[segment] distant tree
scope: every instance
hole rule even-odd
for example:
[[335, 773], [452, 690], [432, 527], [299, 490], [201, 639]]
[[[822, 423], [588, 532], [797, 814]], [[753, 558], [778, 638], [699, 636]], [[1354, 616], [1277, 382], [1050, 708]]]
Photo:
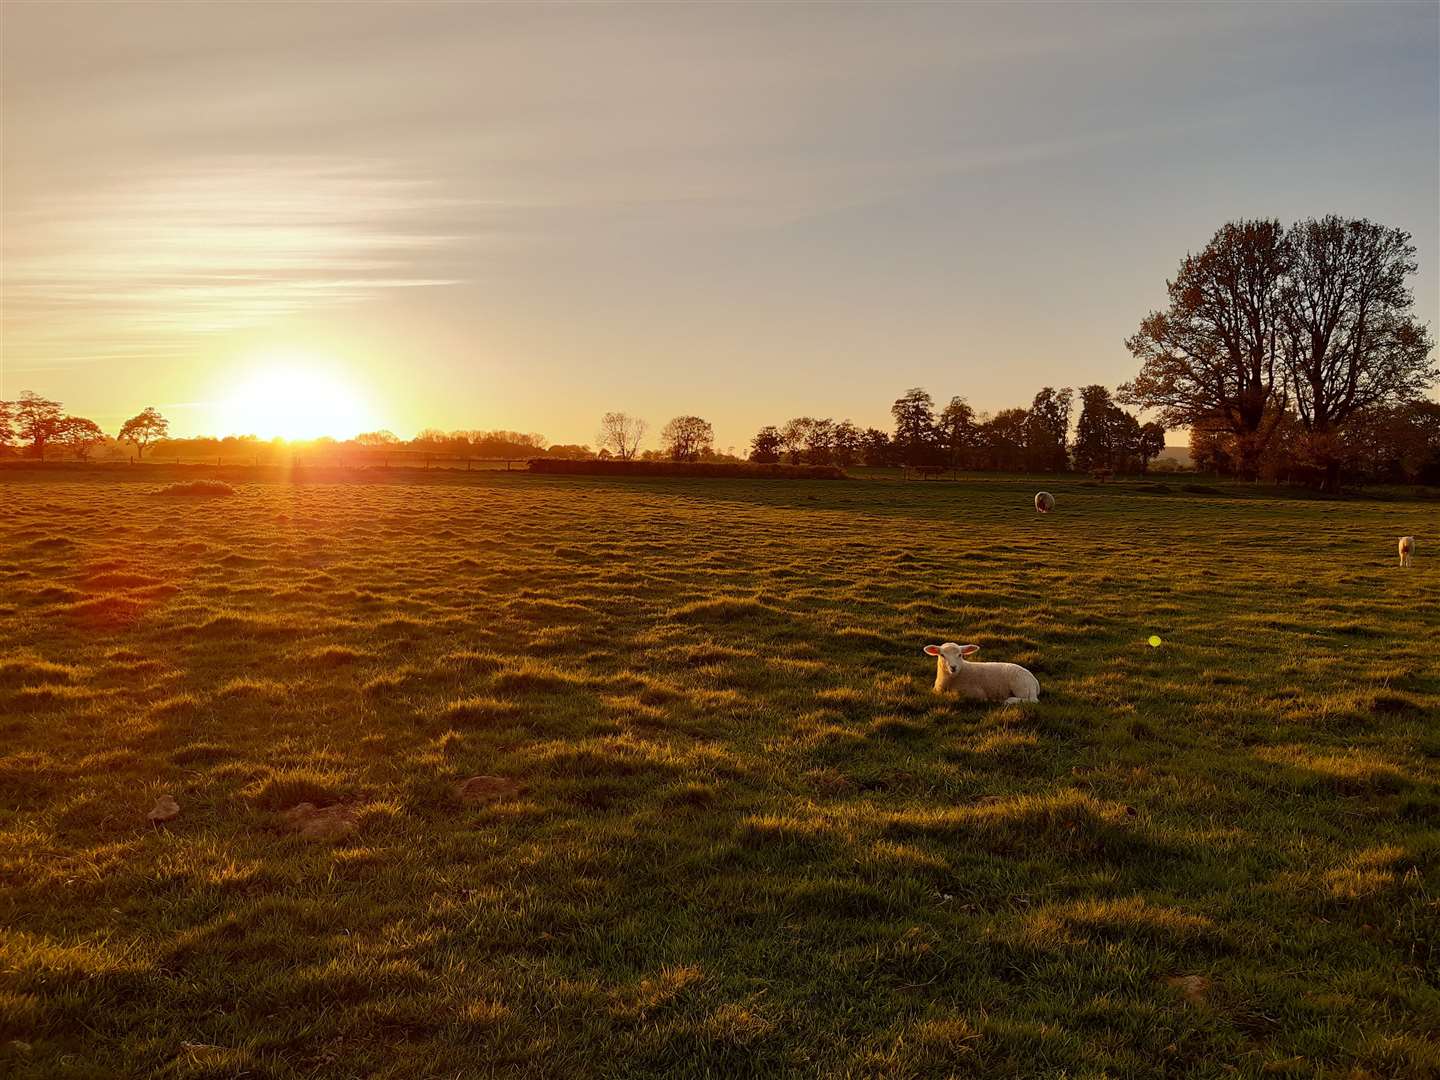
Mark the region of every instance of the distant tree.
[[1235, 452], [1235, 438], [1226, 419], [1203, 418], [1190, 425], [1190, 455], [1193, 463], [1198, 471], [1223, 476], [1236, 475], [1238, 468], [1238, 458]]
[[751, 442], [749, 460], [758, 463], [779, 463], [782, 449], [782, 443], [779, 429], [771, 424], [761, 428]]
[[1295, 224], [1290, 231], [1291, 263], [1283, 293], [1281, 346], [1285, 373], [1297, 417], [1305, 433], [1308, 455], [1323, 473], [1322, 488], [1334, 491], [1339, 485], [1345, 450], [1341, 436], [1346, 424], [1361, 414], [1419, 399], [1439, 373], [1430, 356], [1433, 345], [1426, 328], [1411, 317], [1413, 298], [1406, 279], [1416, 271], [1415, 250], [1408, 232], [1362, 220], [1345, 220], [1332, 215]]
[[46, 445], [58, 436], [63, 417], [59, 403], [42, 397], [30, 391], [23, 391], [13, 406], [13, 425], [20, 439], [29, 444], [32, 454], [43, 461]]
[[1011, 408], [1000, 411], [980, 425], [981, 453], [989, 468], [998, 471], [1021, 471], [1025, 464], [1027, 412], [1024, 408]]
[[780, 429], [781, 449], [791, 464], [800, 464], [815, 421], [807, 416], [788, 420]]
[[604, 413], [596, 443], [600, 448], [612, 451], [615, 456], [623, 460], [630, 460], [634, 458], [648, 428], [647, 421], [617, 411]]
[[436, 428], [426, 428], [418, 432], [411, 442], [415, 444], [435, 446], [444, 445], [449, 439], [449, 435], [443, 430]]
[[805, 437], [804, 456], [807, 464], [818, 465], [827, 465], [833, 463], [835, 422], [827, 418], [812, 420]]
[[1106, 386], [1095, 384], [1081, 388], [1079, 393], [1081, 406], [1073, 448], [1073, 462], [1076, 469], [1085, 472], [1100, 469], [1111, 469], [1115, 467], [1117, 435], [1115, 415], [1118, 411]]
[[1057, 389], [1046, 387], [1036, 394], [1024, 423], [1025, 467], [1033, 471], [1056, 472], [1067, 470], [1069, 462], [1067, 444], [1073, 391], [1069, 388]]
[[168, 421], [153, 407], [148, 407], [140, 413], [126, 421], [119, 430], [118, 439], [122, 442], [129, 442], [135, 447], [137, 459], [143, 459], [144, 450], [153, 443], [166, 437], [168, 433]]
[[863, 449], [863, 432], [853, 423], [847, 419], [836, 424], [833, 429], [831, 439], [832, 459], [835, 464], [843, 468], [854, 464], [860, 460]]
[[891, 411], [895, 426], [892, 442], [895, 453], [903, 464], [914, 465], [933, 463], [942, 456], [936, 425], [933, 399], [923, 388], [911, 388], [892, 404]]
[[1408, 482], [1440, 487], [1440, 403], [1426, 400], [1409, 403], [1396, 409], [1388, 410], [1387, 442], [1401, 478]]
[[0, 400], [0, 451], [8, 450], [14, 441], [15, 435], [13, 424], [13, 417], [14, 403], [8, 401]]
[[68, 449], [78, 460], [87, 461], [95, 447], [104, 444], [106, 437], [99, 425], [87, 418], [72, 416], [64, 416], [61, 420], [56, 432], [55, 439]]
[[1150, 421], [1141, 426], [1139, 430], [1139, 437], [1135, 445], [1141, 473], [1147, 473], [1151, 462], [1166, 450], [1166, 428], [1157, 421]]
[[955, 396], [941, 412], [936, 424], [940, 444], [943, 448], [949, 465], [954, 468], [974, 468], [976, 464], [975, 458], [978, 448], [979, 434], [974, 411], [963, 397]]
[[886, 467], [894, 464], [894, 452], [889, 435], [884, 431], [872, 427], [864, 430], [861, 435], [861, 455], [865, 465], [873, 467]]
[[401, 440], [390, 431], [381, 429], [377, 431], [358, 434], [353, 441], [358, 445], [364, 447], [391, 447], [400, 445]]
[[1151, 313], [1125, 345], [1143, 365], [1137, 377], [1120, 388], [1119, 399], [1128, 404], [1159, 410], [1161, 422], [1174, 426], [1223, 420], [1234, 437], [1241, 475], [1254, 478], [1261, 455], [1284, 406], [1284, 379], [1280, 358], [1283, 294], [1291, 250], [1278, 220], [1230, 222], [1220, 229], [1200, 254], [1186, 256], [1176, 277], [1167, 283], [1169, 308]]
[[703, 454], [713, 452], [713, 429], [711, 424], [699, 417], [687, 415], [673, 418], [665, 426], [660, 435], [670, 460], [686, 462], [697, 461]]
[[1157, 422], [1141, 425], [1135, 417], [1115, 404], [1106, 388], [1099, 384], [1083, 387], [1080, 392], [1081, 409], [1072, 450], [1072, 460], [1075, 468], [1082, 471], [1106, 469], [1122, 472], [1146, 471], [1150, 461], [1164, 450], [1165, 427]]

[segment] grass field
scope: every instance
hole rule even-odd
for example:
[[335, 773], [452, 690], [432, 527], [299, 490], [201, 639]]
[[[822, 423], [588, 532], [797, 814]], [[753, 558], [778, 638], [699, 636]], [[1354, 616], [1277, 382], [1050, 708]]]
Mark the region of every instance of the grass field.
[[[962, 483], [625, 480], [491, 473], [345, 483], [242, 482], [233, 497], [164, 497], [141, 469], [0, 476], [0, 1074], [23, 1077], [853, 1076], [858, 1077], [1433, 1077], [1440, 1074], [1440, 518], [1436, 503], [1290, 500], [1232, 489], [1192, 492], [1049, 480], [1060, 511], [1034, 515], [1035, 481], [993, 477]], [[972, 707], [934, 698], [927, 642], [978, 642], [981, 658], [1026, 663], [1043, 684], [1036, 707]], [[353, 831], [335, 841], [299, 836], [284, 811], [308, 801]], [[1397, 568], [1395, 537], [1420, 536], [1415, 568]], [[181, 813], [157, 826], [146, 815], [167, 792]], [[500, 777], [461, 799], [455, 784], [475, 775]]]

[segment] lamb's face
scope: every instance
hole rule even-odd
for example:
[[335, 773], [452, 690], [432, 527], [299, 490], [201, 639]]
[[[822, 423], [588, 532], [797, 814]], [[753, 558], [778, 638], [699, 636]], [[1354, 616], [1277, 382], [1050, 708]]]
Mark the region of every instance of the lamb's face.
[[946, 668], [952, 675], [958, 673], [960, 665], [964, 662], [963, 658], [977, 651], [979, 646], [973, 645], [960, 645], [952, 642], [948, 642], [941, 645], [930, 645], [925, 647], [924, 652], [929, 655], [938, 657], [938, 662]]

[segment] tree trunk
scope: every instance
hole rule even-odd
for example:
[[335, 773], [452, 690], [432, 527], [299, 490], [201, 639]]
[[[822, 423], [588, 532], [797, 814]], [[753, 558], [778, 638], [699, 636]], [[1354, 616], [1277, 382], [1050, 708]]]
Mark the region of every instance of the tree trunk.
[[1326, 462], [1322, 481], [1321, 492], [1329, 494], [1339, 494], [1341, 486], [1341, 463], [1333, 459]]

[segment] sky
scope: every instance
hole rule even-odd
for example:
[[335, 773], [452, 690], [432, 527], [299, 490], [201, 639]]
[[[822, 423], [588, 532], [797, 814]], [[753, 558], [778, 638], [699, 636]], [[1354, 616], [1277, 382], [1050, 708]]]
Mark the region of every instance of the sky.
[[1418, 250], [1416, 314], [1440, 335], [1440, 3], [639, 5], [5, 3], [0, 5], [3, 305], [0, 397], [34, 389], [109, 429], [150, 404], [170, 417], [174, 434], [298, 431], [308, 422], [342, 437], [367, 429], [500, 428], [542, 433], [553, 442], [594, 443], [601, 413], [625, 409], [659, 429], [674, 414], [698, 414], [714, 423], [717, 446], [743, 448], [759, 426], [806, 414], [889, 427], [888, 405], [911, 385], [988, 410], [1027, 403], [1040, 386], [1124, 382], [1137, 368], [1122, 342], [1165, 297], [1165, 280], [1228, 219], [1357, 215], [1411, 231]]

